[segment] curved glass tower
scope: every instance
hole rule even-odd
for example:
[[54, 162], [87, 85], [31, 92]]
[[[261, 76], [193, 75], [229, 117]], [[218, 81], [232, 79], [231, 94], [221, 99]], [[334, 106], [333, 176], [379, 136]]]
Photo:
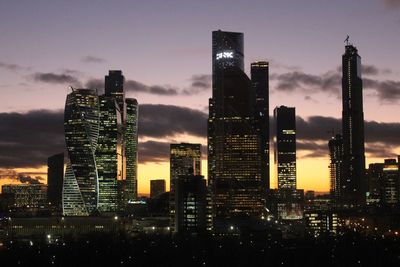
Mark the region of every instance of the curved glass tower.
[[67, 95], [64, 116], [64, 120], [65, 138], [68, 157], [67, 167], [63, 185], [63, 194], [62, 198], [63, 206], [63, 214], [67, 216], [87, 216], [97, 210], [99, 186], [95, 155], [99, 132], [99, 106], [97, 92], [89, 89], [75, 89]]

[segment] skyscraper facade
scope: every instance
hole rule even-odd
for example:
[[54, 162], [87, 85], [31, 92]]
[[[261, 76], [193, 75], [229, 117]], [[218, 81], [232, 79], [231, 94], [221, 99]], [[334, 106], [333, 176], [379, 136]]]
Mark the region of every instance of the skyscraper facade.
[[52, 207], [61, 208], [62, 200], [62, 193], [64, 174], [64, 153], [60, 153], [52, 156], [48, 158], [48, 166], [47, 179], [48, 183], [47, 194], [47, 202], [51, 203]]
[[215, 31], [212, 34], [212, 50], [213, 90], [212, 97], [209, 102], [208, 137], [208, 169], [209, 181], [213, 202], [213, 211], [216, 223], [233, 217], [254, 216], [260, 215], [263, 207], [262, 194], [260, 140], [256, 125], [255, 112], [255, 94], [250, 80], [244, 72], [243, 33]]
[[115, 97], [102, 95], [103, 96], [99, 96], [99, 133], [98, 142], [96, 150], [96, 159], [99, 182], [99, 199], [98, 208], [100, 212], [115, 212], [117, 209], [117, 178], [122, 179], [123, 168], [122, 155], [123, 136], [122, 135], [122, 119], [119, 107], [114, 98]]
[[348, 43], [345, 48], [345, 52], [342, 58], [342, 102], [343, 106], [342, 117], [342, 124], [343, 146], [344, 151], [343, 158], [343, 177], [340, 184], [341, 190], [340, 196], [342, 204], [346, 206], [352, 206], [363, 205], [365, 202], [366, 184], [365, 175], [365, 164], [364, 131], [363, 96], [362, 92], [363, 88], [361, 74], [361, 58], [358, 54], [357, 48]]
[[99, 106], [97, 92], [93, 90], [85, 89], [72, 89], [72, 92], [67, 95], [64, 114], [64, 121], [65, 137], [68, 159], [63, 185], [62, 199], [63, 203], [63, 214], [67, 216], [85, 216], [89, 215], [97, 209], [98, 201], [98, 191], [99, 187], [95, 153], [97, 145], [99, 130]]
[[175, 226], [175, 184], [180, 175], [187, 175], [191, 173], [194, 175], [201, 175], [201, 144], [179, 143], [181, 144], [171, 144], [170, 147], [170, 212], [171, 226], [173, 230]]
[[122, 120], [124, 120], [125, 112], [125, 108], [124, 110], [125, 104], [124, 82], [124, 80], [125, 80], [121, 70], [109, 70], [109, 75], [105, 76], [105, 96], [113, 97], [116, 101], [118, 105], [121, 112], [122, 118]]
[[330, 139], [328, 144], [330, 155], [330, 166], [329, 164], [330, 172], [330, 193], [332, 198], [335, 202], [340, 199], [340, 183], [342, 179], [343, 171], [343, 140], [342, 135], [338, 134]]
[[156, 179], [154, 180], [150, 180], [150, 197], [153, 198], [163, 193], [165, 193], [166, 189], [166, 184], [164, 179]]
[[296, 127], [295, 108], [291, 107], [282, 106], [275, 108], [274, 113], [275, 134], [274, 139], [275, 147], [274, 156], [276, 175], [278, 182], [278, 190], [285, 189], [296, 190]]
[[269, 136], [269, 63], [264, 61], [260, 61], [258, 62], [251, 63], [251, 79], [253, 90], [255, 94], [255, 114], [256, 130], [260, 138], [261, 167], [261, 180], [264, 193], [270, 189], [270, 169]]
[[126, 115], [124, 137], [124, 150], [125, 154], [126, 174], [126, 197], [128, 201], [134, 201], [137, 197], [137, 177], [138, 155], [138, 114], [139, 108], [137, 100], [133, 98], [128, 98], [125, 100], [126, 108]]

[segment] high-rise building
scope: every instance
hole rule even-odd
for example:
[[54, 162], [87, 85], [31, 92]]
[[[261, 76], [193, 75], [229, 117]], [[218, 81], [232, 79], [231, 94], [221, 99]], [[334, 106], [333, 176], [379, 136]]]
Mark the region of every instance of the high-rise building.
[[109, 70], [109, 75], [105, 76], [105, 96], [109, 96], [114, 98], [119, 106], [120, 112], [121, 110], [122, 120], [126, 119], [125, 118], [125, 103], [124, 82], [124, 77], [121, 70]]
[[212, 50], [213, 90], [212, 97], [209, 102], [208, 137], [208, 169], [209, 181], [213, 202], [213, 212], [216, 224], [222, 224], [230, 218], [248, 216], [260, 216], [263, 209], [261, 163], [262, 159], [260, 151], [261, 143], [260, 137], [257, 131], [255, 112], [255, 85], [258, 81], [260, 90], [265, 86], [261, 83], [264, 78], [255, 74], [254, 88], [250, 80], [244, 72], [243, 33], [215, 31], [212, 34]]
[[13, 203], [13, 207], [20, 208], [37, 208], [45, 205], [47, 196], [47, 186], [43, 184], [37, 183], [39, 184], [18, 184], [2, 185], [2, 194], [11, 195], [12, 200], [9, 202]]
[[179, 143], [181, 144], [171, 144], [170, 147], [170, 210], [171, 226], [174, 230], [175, 216], [175, 183], [180, 175], [189, 175], [191, 170], [194, 175], [201, 175], [201, 144]]
[[368, 206], [369, 205], [375, 205], [380, 203], [381, 201], [381, 183], [383, 179], [383, 169], [385, 164], [383, 163], [370, 163], [367, 172], [367, 180], [368, 180], [367, 184], [368, 184], [367, 188], [368, 188], [366, 201]]
[[99, 130], [99, 106], [97, 92], [93, 90], [85, 89], [72, 89], [72, 92], [67, 95], [64, 114], [64, 121], [65, 137], [68, 159], [63, 185], [63, 192], [62, 196], [63, 206], [63, 214], [67, 216], [85, 216], [89, 215], [97, 209], [98, 201], [98, 191], [99, 187], [95, 153], [97, 145]]
[[347, 44], [345, 48], [345, 52], [342, 58], [342, 105], [343, 103], [342, 120], [343, 150], [344, 150], [343, 159], [343, 176], [340, 185], [341, 189], [340, 198], [342, 204], [349, 207], [365, 204], [366, 183], [365, 176], [365, 164], [364, 131], [363, 96], [363, 89], [361, 73], [361, 58], [358, 54], [358, 50], [352, 44]]
[[185, 175], [180, 175], [175, 182], [175, 227], [174, 231], [179, 233], [192, 234], [196, 234], [203, 233], [212, 229], [212, 221], [211, 208], [208, 197], [208, 192], [205, 178], [200, 175], [187, 174]]
[[62, 200], [63, 176], [64, 178], [64, 153], [60, 153], [52, 156], [48, 158], [48, 166], [47, 179], [48, 183], [47, 194], [47, 200], [52, 206], [57, 208], [61, 208]]
[[333, 200], [335, 201], [340, 199], [340, 183], [342, 179], [343, 171], [343, 140], [342, 135], [338, 134], [330, 139], [328, 144], [330, 155], [330, 166], [329, 164], [330, 172], [330, 193]]
[[122, 130], [122, 119], [119, 107], [114, 98], [115, 97], [102, 95], [103, 96], [99, 96], [99, 136], [95, 155], [98, 173], [99, 185], [99, 195], [98, 208], [100, 212], [115, 212], [117, 209], [117, 180], [122, 178], [123, 171], [122, 150], [123, 141]]
[[381, 184], [381, 200], [382, 204], [386, 206], [397, 207], [399, 206], [400, 196], [400, 182], [399, 163], [394, 159], [385, 159], [383, 168], [383, 172]]
[[258, 62], [251, 63], [251, 79], [253, 90], [255, 94], [255, 103], [256, 111], [255, 109], [256, 130], [260, 137], [261, 168], [261, 179], [264, 193], [270, 189], [270, 169], [269, 132], [269, 63], [264, 61], [260, 61]]
[[154, 180], [150, 180], [150, 197], [153, 198], [165, 192], [166, 190], [166, 184], [164, 179], [156, 179]]
[[280, 107], [275, 108], [274, 113], [275, 134], [274, 139], [275, 146], [274, 157], [276, 176], [278, 180], [278, 190], [285, 189], [296, 190], [296, 127], [295, 108], [293, 107], [280, 106]]
[[128, 98], [125, 100], [126, 108], [126, 116], [124, 138], [124, 150], [125, 154], [126, 174], [126, 196], [128, 201], [132, 201], [137, 199], [137, 182], [138, 160], [138, 110], [139, 108], [137, 100], [132, 98]]

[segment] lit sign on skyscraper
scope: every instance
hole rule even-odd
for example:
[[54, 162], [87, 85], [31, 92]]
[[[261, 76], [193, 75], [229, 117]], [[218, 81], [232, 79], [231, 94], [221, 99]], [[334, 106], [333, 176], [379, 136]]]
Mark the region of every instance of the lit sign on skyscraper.
[[233, 52], [231, 51], [225, 51], [223, 52], [217, 53], [216, 56], [216, 60], [218, 60], [224, 58], [233, 58]]

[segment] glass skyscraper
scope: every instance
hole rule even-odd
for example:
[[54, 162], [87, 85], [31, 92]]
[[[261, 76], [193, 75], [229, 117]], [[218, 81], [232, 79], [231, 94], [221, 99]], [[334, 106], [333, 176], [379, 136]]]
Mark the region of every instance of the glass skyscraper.
[[342, 119], [342, 124], [343, 146], [344, 150], [343, 159], [343, 176], [340, 185], [340, 199], [343, 205], [350, 206], [363, 205], [365, 202], [366, 184], [365, 175], [365, 164], [364, 131], [363, 96], [362, 92], [363, 88], [361, 74], [361, 59], [356, 48], [352, 44], [347, 44], [345, 48], [345, 52], [342, 58], [342, 102], [343, 106]]
[[125, 100], [126, 108], [126, 116], [124, 136], [124, 146], [126, 169], [126, 196], [128, 201], [136, 200], [137, 196], [137, 181], [138, 149], [138, 112], [139, 108], [137, 100], [132, 98], [128, 98]]
[[178, 180], [179, 176], [192, 174], [193, 175], [201, 175], [201, 144], [179, 143], [181, 144], [171, 144], [170, 147], [170, 212], [171, 226], [174, 231], [175, 225], [175, 184]]
[[117, 180], [122, 178], [123, 169], [121, 156], [122, 154], [122, 144], [123, 140], [122, 131], [122, 119], [119, 107], [114, 97], [102, 95], [104, 96], [99, 96], [99, 134], [98, 143], [96, 151], [96, 159], [99, 181], [99, 199], [98, 208], [100, 212], [115, 212], [117, 209]]
[[343, 140], [342, 135], [338, 134], [336, 136], [331, 138], [328, 144], [330, 155], [330, 166], [329, 164], [330, 172], [330, 193], [332, 198], [335, 202], [340, 199], [340, 184], [342, 179], [343, 173]]
[[[262, 192], [261, 155], [260, 151], [261, 143], [260, 137], [257, 131], [255, 112], [255, 95], [252, 83], [244, 72], [243, 33], [213, 31], [212, 36], [213, 90], [212, 97], [209, 102], [208, 137], [208, 166], [209, 184], [211, 191], [213, 203], [213, 211], [216, 224], [223, 223], [228, 219], [233, 217], [254, 216], [261, 215], [263, 207]], [[261, 83], [261, 76], [256, 75], [258, 79]]]
[[48, 179], [47, 200], [52, 206], [58, 208], [56, 209], [61, 209], [62, 199], [62, 191], [64, 175], [64, 153], [59, 153], [48, 158], [48, 173], [47, 171]]
[[72, 89], [72, 92], [67, 95], [64, 114], [64, 120], [65, 138], [68, 157], [67, 167], [64, 179], [62, 196], [63, 206], [63, 214], [67, 216], [85, 216], [89, 215], [97, 209], [99, 185], [95, 154], [99, 132], [99, 105], [97, 92], [89, 89]]
[[278, 181], [278, 190], [285, 189], [296, 190], [296, 127], [295, 108], [291, 107], [281, 106], [274, 109], [275, 134], [274, 139], [275, 146], [274, 157], [276, 174]]

